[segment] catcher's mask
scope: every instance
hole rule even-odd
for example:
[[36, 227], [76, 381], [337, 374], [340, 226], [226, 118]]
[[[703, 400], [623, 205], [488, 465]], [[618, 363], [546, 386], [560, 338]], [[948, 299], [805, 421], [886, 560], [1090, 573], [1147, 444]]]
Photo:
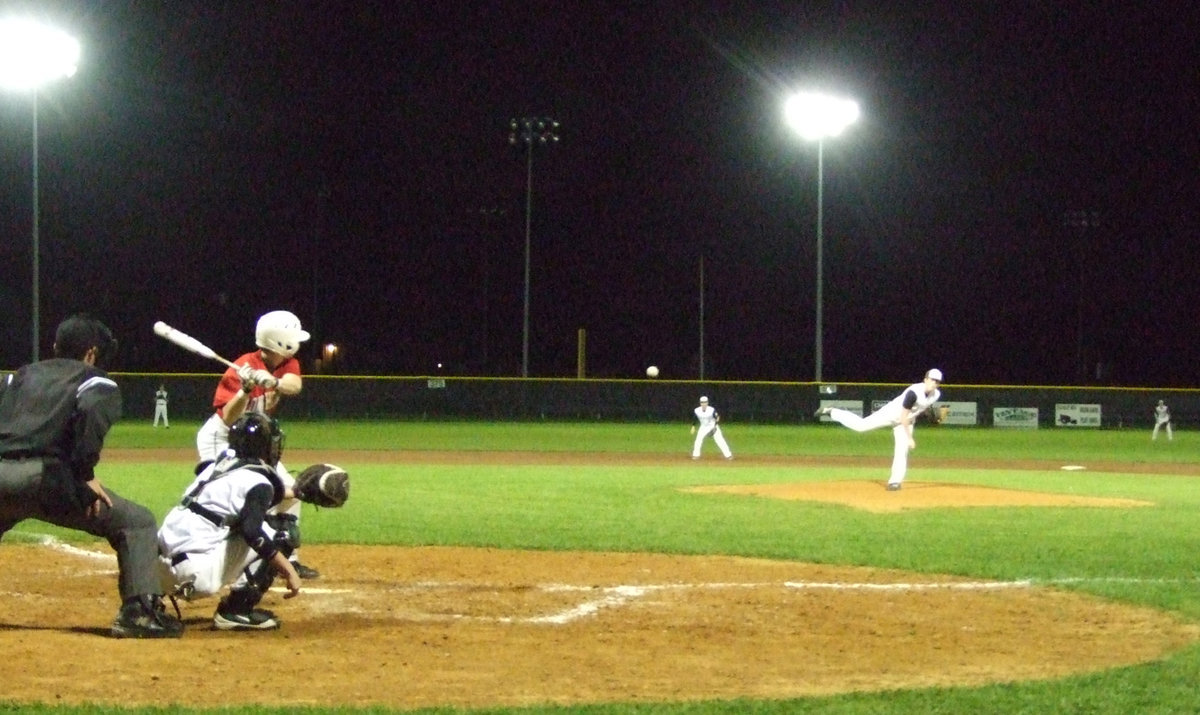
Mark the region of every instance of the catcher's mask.
[[282, 451], [283, 436], [278, 423], [274, 418], [258, 412], [248, 412], [237, 419], [229, 429], [229, 446], [240, 459], [260, 459], [273, 466], [278, 462]]
[[299, 318], [289, 311], [279, 310], [269, 312], [260, 317], [256, 326], [256, 346], [277, 353], [290, 358], [299, 350], [300, 344], [310, 338], [310, 334], [302, 328]]

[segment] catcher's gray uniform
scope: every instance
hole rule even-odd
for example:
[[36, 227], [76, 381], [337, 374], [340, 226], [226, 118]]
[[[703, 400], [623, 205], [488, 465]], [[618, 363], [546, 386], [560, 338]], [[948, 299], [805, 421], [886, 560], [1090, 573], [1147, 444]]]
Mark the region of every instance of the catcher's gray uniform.
[[178, 505], [167, 514], [157, 535], [164, 584], [185, 600], [213, 595], [226, 585], [231, 589], [221, 600], [214, 615], [214, 626], [221, 630], [262, 630], [280, 627], [274, 613], [256, 607], [278, 573], [286, 578], [289, 598], [300, 592], [300, 576], [287, 558], [294, 543], [275, 517], [267, 517], [268, 511], [289, 493], [275, 469], [282, 447], [283, 436], [275, 419], [253, 412], [244, 414], [230, 426], [230, 454], [207, 466], [189, 486]]
[[158, 533], [158, 546], [166, 591], [184, 593], [189, 599], [215, 595], [222, 587], [245, 588], [249, 582], [247, 574], [254, 573], [277, 550], [276, 531], [264, 521], [264, 514], [283, 492], [278, 477], [270, 466], [241, 460], [231, 456], [208, 466], [188, 487], [181, 504], [174, 507], [166, 516]]

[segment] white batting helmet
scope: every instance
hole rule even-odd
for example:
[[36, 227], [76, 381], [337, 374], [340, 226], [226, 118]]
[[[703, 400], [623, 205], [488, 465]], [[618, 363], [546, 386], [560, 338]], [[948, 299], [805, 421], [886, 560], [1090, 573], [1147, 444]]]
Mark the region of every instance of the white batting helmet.
[[257, 347], [290, 357], [298, 351], [300, 344], [310, 338], [310, 334], [302, 328], [299, 318], [289, 311], [280, 310], [269, 312], [260, 317], [257, 323], [255, 336]]

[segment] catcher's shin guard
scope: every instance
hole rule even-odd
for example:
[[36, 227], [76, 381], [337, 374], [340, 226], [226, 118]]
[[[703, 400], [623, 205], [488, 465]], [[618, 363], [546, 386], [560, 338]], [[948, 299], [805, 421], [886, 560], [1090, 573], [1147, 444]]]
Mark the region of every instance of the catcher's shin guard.
[[250, 587], [231, 589], [227, 595], [221, 599], [220, 605], [221, 609], [236, 613], [243, 613], [251, 611], [262, 599], [265, 589], [260, 590], [257, 583]]

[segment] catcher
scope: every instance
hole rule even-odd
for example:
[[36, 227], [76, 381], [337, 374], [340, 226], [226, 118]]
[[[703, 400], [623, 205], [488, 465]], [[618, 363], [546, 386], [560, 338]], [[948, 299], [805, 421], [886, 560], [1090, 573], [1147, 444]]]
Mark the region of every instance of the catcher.
[[229, 429], [229, 454], [205, 468], [187, 488], [179, 505], [167, 514], [157, 535], [163, 584], [167, 593], [188, 600], [216, 595], [225, 585], [231, 588], [215, 608], [214, 625], [217, 630], [266, 630], [278, 628], [281, 622], [272, 611], [256, 608], [277, 574], [285, 578], [288, 599], [300, 593], [301, 579], [288, 557], [296, 547], [295, 532], [267, 512], [285, 499], [299, 499], [319, 506], [336, 507], [344, 505], [350, 491], [347, 472], [333, 465], [317, 464], [299, 474], [293, 487], [288, 487], [276, 469], [282, 449], [283, 437], [276, 420], [261, 413], [249, 412], [240, 417]]

